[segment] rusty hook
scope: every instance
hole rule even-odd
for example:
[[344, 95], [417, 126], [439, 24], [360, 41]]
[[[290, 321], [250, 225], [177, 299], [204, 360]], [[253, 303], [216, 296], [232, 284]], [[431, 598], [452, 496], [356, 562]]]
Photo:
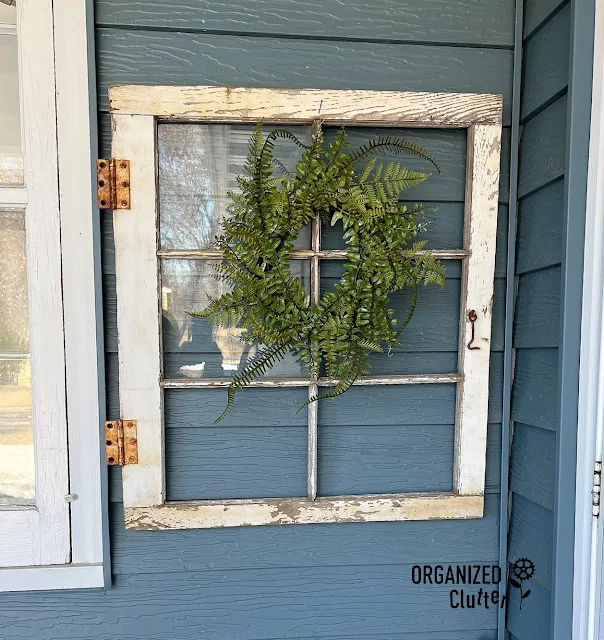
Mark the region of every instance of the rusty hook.
[[467, 345], [468, 350], [478, 350], [481, 348], [478, 346], [472, 346], [475, 339], [475, 323], [478, 317], [475, 310], [470, 310], [468, 313], [468, 319], [471, 323], [472, 327], [471, 332], [471, 339]]

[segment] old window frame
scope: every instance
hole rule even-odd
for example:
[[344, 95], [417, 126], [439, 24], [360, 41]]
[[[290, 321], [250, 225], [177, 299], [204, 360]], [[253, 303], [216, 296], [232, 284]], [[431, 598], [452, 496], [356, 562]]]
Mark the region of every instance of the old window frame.
[[[501, 95], [473, 94], [267, 89], [213, 87], [123, 86], [109, 87], [113, 135], [112, 155], [131, 161], [131, 211], [114, 211], [119, 348], [120, 408], [122, 419], [136, 419], [138, 432], [138, 464], [123, 467], [124, 522], [127, 529], [172, 529], [333, 522], [419, 520], [482, 517], [484, 501], [490, 342], [501, 141], [502, 99]], [[441, 258], [462, 260], [458, 371], [447, 375], [407, 375], [368, 377], [357, 384], [419, 384], [452, 383], [457, 384], [453, 492], [324, 497], [316, 497], [317, 457], [317, 403], [309, 406], [308, 463], [308, 494], [307, 498], [226, 500], [166, 502], [165, 493], [162, 389], [226, 386], [230, 380], [166, 380], [162, 379], [161, 310], [158, 305], [159, 265], [160, 258], [216, 258], [216, 252], [158, 250], [157, 145], [157, 122], [250, 123], [260, 122], [283, 125], [323, 123], [330, 125], [467, 129], [467, 156], [463, 248], [433, 252]], [[319, 226], [315, 224], [310, 251], [295, 252], [311, 260], [311, 289], [315, 298], [319, 295], [318, 260], [345, 257], [345, 252], [319, 251]], [[308, 386], [310, 394], [329, 380], [288, 379], [256, 380], [254, 387]], [[476, 311], [475, 342], [480, 349], [467, 349], [472, 333], [469, 311]]]

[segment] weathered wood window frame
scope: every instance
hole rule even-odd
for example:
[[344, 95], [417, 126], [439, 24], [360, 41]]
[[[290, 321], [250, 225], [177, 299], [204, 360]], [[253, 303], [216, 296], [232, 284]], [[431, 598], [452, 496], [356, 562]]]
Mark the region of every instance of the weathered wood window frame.
[[[131, 210], [114, 212], [119, 344], [120, 408], [122, 418], [138, 420], [138, 464], [123, 467], [123, 497], [127, 529], [176, 529], [278, 524], [476, 518], [483, 516], [485, 474], [490, 343], [501, 138], [502, 96], [475, 94], [304, 90], [204, 87], [112, 86], [109, 91], [113, 126], [113, 156], [131, 161]], [[162, 379], [161, 310], [158, 304], [159, 258], [217, 258], [215, 251], [158, 251], [157, 150], [157, 122], [250, 123], [260, 122], [283, 125], [323, 123], [331, 125], [467, 129], [467, 158], [463, 248], [433, 252], [443, 259], [460, 259], [463, 265], [459, 341], [458, 370], [447, 375], [398, 375], [363, 378], [358, 384], [373, 385], [453, 383], [457, 386], [453, 492], [323, 497], [317, 497], [317, 403], [308, 406], [308, 493], [307, 498], [227, 500], [204, 500], [188, 502], [166, 502], [165, 490], [162, 389], [227, 386], [229, 379], [178, 380]], [[320, 250], [320, 228], [315, 224], [310, 251], [298, 251], [296, 257], [311, 260], [311, 291], [315, 300], [319, 294], [319, 261], [345, 257], [345, 252]], [[254, 385], [260, 387], [308, 386], [310, 394], [331, 381], [286, 378], [257, 380]], [[468, 349], [474, 331], [474, 349]]]

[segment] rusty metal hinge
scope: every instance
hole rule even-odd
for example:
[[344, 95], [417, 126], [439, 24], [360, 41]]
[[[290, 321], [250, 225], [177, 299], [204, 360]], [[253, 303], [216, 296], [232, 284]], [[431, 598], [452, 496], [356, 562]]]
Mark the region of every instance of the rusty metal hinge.
[[105, 422], [105, 441], [106, 465], [117, 465], [138, 464], [138, 456], [137, 429], [135, 420], [118, 420]]
[[602, 461], [596, 461], [594, 467], [594, 478], [592, 490], [592, 504], [593, 510], [592, 512], [594, 516], [598, 517], [600, 513], [601, 484], [602, 476]]
[[100, 209], [130, 209], [130, 161], [121, 159], [97, 159], [97, 204]]

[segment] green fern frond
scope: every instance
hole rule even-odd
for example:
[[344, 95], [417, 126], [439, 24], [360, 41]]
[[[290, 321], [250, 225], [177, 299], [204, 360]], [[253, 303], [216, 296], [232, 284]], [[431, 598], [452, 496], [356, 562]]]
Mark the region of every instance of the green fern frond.
[[427, 150], [412, 142], [405, 139], [399, 139], [392, 136], [381, 136], [361, 146], [358, 150], [350, 155], [348, 163], [343, 167], [345, 168], [351, 164], [355, 163], [363, 157], [370, 155], [383, 154], [389, 151], [396, 154], [400, 153], [404, 153], [417, 156], [429, 162], [434, 166], [438, 173], [442, 173], [436, 161]]
[[227, 404], [223, 412], [215, 421], [216, 424], [223, 420], [230, 412], [234, 405], [236, 391], [252, 383], [253, 381], [262, 376], [280, 360], [285, 356], [289, 349], [289, 345], [271, 345], [258, 352], [255, 357], [249, 360], [243, 370], [235, 376], [233, 378], [227, 390]]
[[384, 351], [381, 345], [377, 343], [364, 339], [360, 340], [356, 343], [358, 347], [364, 350], [376, 352], [381, 353]]

